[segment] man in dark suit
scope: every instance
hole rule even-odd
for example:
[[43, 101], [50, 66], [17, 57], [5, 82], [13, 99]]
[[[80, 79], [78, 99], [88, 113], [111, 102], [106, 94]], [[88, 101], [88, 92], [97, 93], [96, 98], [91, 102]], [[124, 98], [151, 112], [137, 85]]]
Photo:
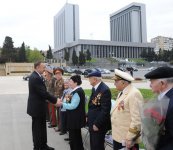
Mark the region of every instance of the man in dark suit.
[[34, 64], [34, 70], [29, 79], [29, 95], [28, 99], [27, 112], [32, 118], [32, 132], [34, 148], [33, 150], [54, 150], [54, 148], [49, 147], [47, 144], [47, 138], [46, 119], [46, 109], [47, 105], [46, 100], [47, 100], [52, 103], [55, 104], [57, 103], [57, 98], [51, 95], [47, 92], [43, 77], [42, 76], [42, 75], [45, 70], [45, 64], [39, 61]]
[[101, 81], [101, 72], [97, 71], [92, 71], [88, 76], [90, 84], [93, 86], [88, 107], [88, 117], [87, 119], [89, 128], [90, 136], [90, 144], [91, 150], [102, 150], [106, 149], [104, 147], [105, 135], [107, 131], [111, 129], [110, 115], [111, 105], [111, 93], [109, 88], [106, 84]]
[[146, 74], [145, 77], [148, 79], [150, 79], [150, 87], [151, 87], [153, 92], [157, 94], [158, 94], [158, 100], [162, 101], [163, 99], [164, 101], [164, 96], [168, 97], [169, 99], [169, 103], [165, 121], [164, 126], [163, 132], [159, 133], [159, 139], [156, 148], [156, 150], [173, 150], [173, 68], [169, 67], [160, 67]]

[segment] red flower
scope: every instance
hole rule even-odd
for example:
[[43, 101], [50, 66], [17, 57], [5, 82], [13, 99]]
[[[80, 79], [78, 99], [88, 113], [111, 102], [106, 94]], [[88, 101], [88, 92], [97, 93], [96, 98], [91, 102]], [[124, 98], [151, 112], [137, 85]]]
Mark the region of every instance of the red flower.
[[155, 108], [151, 108], [149, 109], [145, 109], [144, 111], [144, 115], [147, 116], [149, 115], [155, 119], [156, 119], [157, 123], [160, 124], [165, 120], [165, 117], [160, 114]]

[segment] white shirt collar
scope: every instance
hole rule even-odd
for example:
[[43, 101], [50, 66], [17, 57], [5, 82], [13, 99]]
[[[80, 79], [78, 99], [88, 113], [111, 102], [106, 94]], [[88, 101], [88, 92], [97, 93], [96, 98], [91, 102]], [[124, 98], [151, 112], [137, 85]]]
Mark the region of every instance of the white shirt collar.
[[158, 95], [158, 100], [161, 101], [166, 94], [166, 93], [172, 88], [168, 89], [167, 90], [163, 92]]
[[75, 87], [74, 90], [73, 88], [71, 92], [75, 91], [77, 89], [81, 87], [79, 86]]
[[99, 83], [94, 86], [95, 91], [96, 91], [98, 87], [101, 83], [101, 80]]
[[38, 72], [35, 70], [36, 73], [41, 77], [43, 76]]

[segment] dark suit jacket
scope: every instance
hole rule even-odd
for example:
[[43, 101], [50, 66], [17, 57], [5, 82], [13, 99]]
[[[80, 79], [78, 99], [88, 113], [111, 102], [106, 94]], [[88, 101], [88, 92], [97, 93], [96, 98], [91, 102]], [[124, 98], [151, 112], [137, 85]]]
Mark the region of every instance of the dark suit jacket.
[[165, 127], [166, 131], [165, 135], [162, 135], [159, 139], [158, 144], [156, 150], [173, 150], [173, 88], [167, 92], [166, 95], [169, 99], [170, 98], [169, 104], [166, 117], [165, 123]]
[[[94, 124], [98, 127], [100, 132], [104, 131], [104, 132], [110, 129], [111, 129], [110, 113], [111, 107], [111, 93], [109, 87], [104, 83], [102, 81], [93, 95], [91, 95], [88, 107], [88, 122], [89, 130], [92, 131], [93, 131], [93, 124]], [[100, 100], [100, 105], [96, 105], [92, 103], [92, 100], [100, 93], [102, 93]]]
[[29, 88], [29, 95], [28, 99], [27, 112], [30, 116], [35, 117], [41, 117], [46, 116], [46, 109], [47, 105], [46, 100], [50, 101], [50, 102], [55, 104], [57, 102], [57, 98], [53, 96], [48, 93], [44, 82], [38, 74], [38, 73], [34, 71], [31, 75], [29, 79], [29, 84], [28, 82]]

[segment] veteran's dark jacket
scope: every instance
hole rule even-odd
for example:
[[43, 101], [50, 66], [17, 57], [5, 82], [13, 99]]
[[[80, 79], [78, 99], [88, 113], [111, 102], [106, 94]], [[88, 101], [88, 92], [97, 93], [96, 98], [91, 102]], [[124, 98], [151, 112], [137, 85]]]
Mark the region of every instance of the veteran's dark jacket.
[[[93, 130], [93, 124], [94, 124], [99, 128], [99, 132], [104, 132], [111, 129], [110, 113], [111, 107], [111, 93], [109, 87], [104, 83], [102, 81], [96, 90], [94, 94], [91, 94], [90, 100], [88, 106], [88, 121], [89, 131], [92, 132]], [[92, 100], [100, 94], [101, 92], [101, 96], [99, 100], [99, 104], [94, 104]]]
[[167, 112], [165, 123], [165, 127], [166, 131], [165, 130], [165, 135], [161, 135], [159, 139], [158, 144], [156, 150], [173, 150], [173, 88], [167, 92], [166, 95], [169, 99], [170, 97], [170, 99]]
[[29, 95], [28, 99], [27, 112], [30, 116], [35, 117], [42, 117], [46, 116], [46, 109], [47, 105], [46, 100], [47, 100], [54, 104], [57, 102], [57, 98], [53, 96], [48, 93], [44, 82], [38, 74], [38, 73], [34, 71], [31, 75], [29, 79], [29, 84], [28, 82], [29, 90]]
[[80, 97], [80, 101], [79, 104], [76, 109], [70, 110], [66, 109], [67, 113], [67, 128], [70, 129], [79, 129], [85, 126], [86, 124], [85, 106], [85, 94], [82, 88], [81, 87], [77, 89], [70, 94], [73, 95], [76, 93], [78, 93], [79, 97]]

